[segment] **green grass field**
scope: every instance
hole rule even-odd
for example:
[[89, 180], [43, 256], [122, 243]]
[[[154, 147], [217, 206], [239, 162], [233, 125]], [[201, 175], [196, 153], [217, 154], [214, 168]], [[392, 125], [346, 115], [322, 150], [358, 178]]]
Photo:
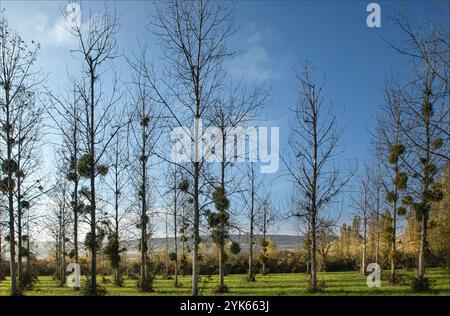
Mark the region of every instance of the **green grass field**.
[[[257, 276], [256, 282], [245, 282], [245, 275], [231, 275], [226, 277], [226, 283], [229, 288], [227, 295], [258, 296], [266, 296], [286, 295], [297, 296], [312, 295], [306, 291], [307, 278], [306, 274], [274, 274], [266, 276]], [[369, 288], [366, 284], [366, 278], [359, 275], [355, 272], [337, 272], [319, 273], [318, 279], [325, 282], [325, 292], [316, 295], [401, 295], [418, 295], [410, 291], [409, 280], [415, 273], [411, 271], [398, 271], [403, 278], [403, 282], [396, 286], [389, 286], [387, 281], [383, 280], [380, 288]], [[107, 295], [120, 296], [137, 296], [146, 295], [155, 296], [162, 295], [166, 296], [177, 295], [190, 295], [190, 276], [181, 277], [182, 286], [177, 288], [173, 287], [173, 280], [156, 279], [154, 285], [154, 291], [150, 293], [142, 293], [137, 290], [135, 280], [125, 280], [124, 287], [116, 288], [111, 284], [111, 278], [106, 278]], [[66, 287], [61, 288], [56, 286], [56, 282], [50, 277], [40, 277], [34, 289], [24, 294], [31, 296], [68, 296], [79, 295], [73, 289]], [[437, 295], [450, 296], [450, 278], [448, 272], [440, 269], [429, 269], [426, 274], [432, 282], [433, 292], [421, 295]], [[201, 280], [201, 295], [214, 295], [213, 290], [217, 282], [217, 276], [207, 277], [203, 276]], [[0, 283], [0, 296], [9, 295], [9, 279]]]

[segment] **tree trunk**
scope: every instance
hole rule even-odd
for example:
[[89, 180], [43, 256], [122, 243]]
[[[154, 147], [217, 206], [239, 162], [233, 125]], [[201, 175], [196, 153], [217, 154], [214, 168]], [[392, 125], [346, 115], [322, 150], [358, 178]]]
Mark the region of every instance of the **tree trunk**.
[[262, 264], [262, 275], [267, 275], [266, 266], [266, 260], [267, 248], [266, 231], [267, 213], [266, 209], [264, 212], [263, 219], [263, 254], [262, 259], [263, 257]]
[[427, 233], [428, 215], [429, 217], [428, 212], [425, 212], [422, 217], [421, 224], [420, 245], [419, 251], [418, 268], [418, 278], [422, 280], [425, 278], [425, 255], [427, 244]]
[[254, 282], [255, 278], [253, 270], [254, 263], [253, 262], [253, 256], [254, 234], [254, 204], [255, 194], [254, 181], [254, 177], [253, 164], [252, 166], [252, 170], [251, 189], [251, 196], [250, 217], [250, 223], [249, 244], [249, 255], [248, 280]]
[[363, 216], [363, 236], [362, 255], [361, 270], [361, 274], [364, 275], [366, 274], [366, 270], [367, 250], [367, 232], [368, 218], [367, 213], [368, 209], [368, 202], [367, 195], [368, 193], [367, 184], [364, 184], [364, 195]]
[[[17, 266], [18, 282], [20, 288], [23, 284], [23, 243], [22, 236], [23, 238], [22, 227], [22, 212], [20, 204], [21, 202], [21, 184], [20, 177], [17, 177], [17, 191], [16, 189], [17, 196], [16, 200], [17, 204], [17, 233], [18, 241], [17, 239], [18, 253], [18, 264]], [[18, 160], [18, 164], [20, 167], [20, 164]]]
[[174, 192], [174, 243], [174, 255], [175, 253], [174, 262], [174, 273], [175, 287], [179, 287], [178, 276], [178, 268], [179, 270], [178, 263], [178, 248], [177, 231], [178, 227], [177, 222], [177, 193], [176, 188], [177, 184], [176, 177], [176, 171], [175, 171]]
[[145, 204], [146, 204], [143, 199], [143, 207], [141, 215], [141, 227], [142, 225], [141, 232], [141, 269], [140, 274], [141, 288], [142, 290], [146, 290], [146, 285], [145, 285], [147, 278], [147, 261], [146, 250], [147, 246], [146, 237], [146, 219]]
[[165, 221], [165, 274], [165, 279], [169, 279], [170, 278], [169, 273], [169, 245], [168, 226], [168, 215], [166, 212]]
[[[427, 246], [427, 236], [429, 213], [429, 208], [426, 208], [423, 213], [421, 223], [420, 243], [418, 263], [418, 278], [422, 281], [425, 277], [425, 254]], [[430, 155], [431, 138], [430, 125], [430, 115], [425, 116], [426, 146], [426, 158], [427, 164], [430, 163], [431, 158]], [[422, 180], [423, 186], [422, 200], [427, 206], [431, 206], [427, 203], [429, 202], [429, 197], [426, 197], [424, 193], [429, 191], [429, 185], [432, 180], [432, 176], [427, 170], [423, 170], [424, 175]], [[429, 94], [426, 94], [425, 99], [425, 104], [429, 104]], [[428, 86], [426, 91], [429, 91]]]
[[61, 263], [61, 286], [64, 286], [66, 278], [66, 248], [65, 241], [66, 237], [65, 230], [65, 213], [63, 216], [63, 226], [62, 245], [62, 252], [61, 254], [62, 258]]
[[193, 277], [192, 278], [192, 296], [199, 296], [199, 291], [198, 287], [199, 281], [199, 249], [200, 237], [199, 233], [200, 223], [199, 190], [200, 164], [200, 157], [199, 142], [201, 141], [201, 137], [199, 129], [200, 111], [200, 94], [198, 84], [199, 71], [198, 69], [195, 82], [196, 106], [196, 114], [194, 120], [194, 219], [193, 223], [194, 235], [194, 245], [193, 249], [192, 270]]
[[62, 274], [62, 242], [63, 244], [62, 238], [63, 240], [62, 234], [63, 236], [62, 227], [63, 223], [62, 216], [62, 211], [61, 206], [58, 207], [60, 207], [59, 211], [58, 226], [58, 237], [57, 256], [58, 260], [57, 261], [57, 276], [59, 283], [59, 287], [63, 287]]
[[0, 282], [2, 281], [4, 277], [3, 272], [3, 265], [2, 248], [3, 250], [2, 245], [2, 238], [3, 238], [2, 234], [2, 230], [0, 228]]
[[[147, 178], [146, 139], [146, 135], [145, 126], [142, 129], [142, 150], [141, 154], [142, 166], [142, 188], [141, 186], [142, 194], [141, 225], [141, 269], [140, 273], [141, 289], [144, 291], [150, 290], [147, 285], [148, 280], [147, 251], [147, 219], [148, 221], [147, 212]], [[145, 111], [145, 105], [143, 101], [143, 114]]]
[[[72, 172], [74, 173], [74, 190], [73, 195], [74, 203], [73, 205], [74, 217], [74, 261], [77, 265], [79, 261], [78, 240], [78, 221], [79, 211], [78, 190], [79, 180], [77, 168], [78, 162], [78, 120], [77, 122], [78, 115], [77, 108], [75, 104], [76, 102], [74, 96], [74, 118], [73, 141], [73, 168]], [[74, 92], [75, 94], [75, 87]]]
[[310, 251], [311, 251], [310, 255], [311, 259], [310, 274], [311, 278], [310, 283], [310, 291], [313, 292], [317, 292], [318, 288], [317, 287], [317, 271], [316, 246], [316, 216], [317, 215], [313, 214], [311, 220], [311, 247]]
[[[27, 253], [26, 251], [27, 257], [27, 262], [26, 271], [28, 274], [31, 273], [31, 261], [30, 236], [30, 231], [29, 226], [30, 220], [29, 216], [29, 212], [28, 210], [27, 221], [27, 247], [26, 245]], [[0, 261], [0, 266], [1, 264], [1, 259]], [[1, 251], [1, 246], [0, 249]], [[0, 269], [1, 271], [1, 266]], [[0, 278], [1, 280], [1, 275]]]
[[[119, 240], [119, 197], [118, 178], [117, 165], [116, 163], [115, 182], [115, 238], [117, 238], [117, 243], [114, 245], [118, 248], [116, 248], [116, 253], [119, 254], [120, 247]], [[120, 285], [120, 263], [119, 259], [116, 263], [114, 275], [115, 281], [115, 285], [118, 286]]]
[[90, 187], [91, 221], [90, 225], [91, 239], [91, 294], [96, 296], [97, 290], [97, 282], [96, 278], [97, 270], [97, 258], [96, 213], [96, 200], [95, 177], [95, 125], [94, 121], [95, 115], [94, 111], [95, 109], [94, 101], [95, 103], [94, 94], [94, 82], [95, 78], [94, 74], [94, 70], [91, 65], [90, 72], [90, 94], [91, 99], [90, 110], [91, 111], [90, 116], [90, 134], [89, 140], [91, 160], [90, 167]]
[[317, 188], [318, 166], [317, 167], [318, 159], [318, 146], [317, 131], [318, 117], [316, 105], [312, 104], [312, 108], [313, 116], [312, 120], [313, 126], [313, 148], [314, 152], [313, 169], [312, 167], [313, 174], [311, 196], [310, 214], [311, 248], [311, 252], [310, 256], [311, 262], [311, 274], [310, 292], [317, 292], [317, 277], [316, 242], [316, 235], [317, 199]]
[[219, 288], [222, 289], [223, 289], [225, 285], [224, 280], [224, 247], [221, 245], [219, 245], [219, 284]]
[[[396, 269], [395, 265], [396, 249], [396, 231], [397, 209], [397, 196], [398, 194], [397, 185], [394, 185], [394, 191], [393, 212], [392, 224], [391, 245], [391, 249], [390, 260], [391, 264], [390, 279], [390, 283], [394, 285], [395, 283], [396, 285]], [[394, 178], [395, 180], [398, 176], [399, 170], [398, 166], [398, 162], [397, 162], [395, 168], [395, 172]]]
[[198, 296], [199, 294], [198, 290], [199, 278], [199, 242], [200, 244], [199, 227], [200, 216], [199, 207], [199, 163], [197, 160], [194, 164], [194, 224], [193, 222], [194, 236], [193, 254], [192, 263], [192, 293], [191, 291], [192, 296]]
[[[219, 288], [223, 293], [225, 289], [224, 275], [225, 243], [226, 242], [224, 236], [226, 227], [222, 221], [220, 225], [220, 230], [221, 238], [219, 246]], [[222, 148], [223, 148], [222, 152], [221, 171], [221, 185], [223, 193], [226, 198], [225, 181], [225, 166], [226, 160], [225, 149], [224, 151], [226, 140], [226, 136], [225, 131], [223, 126], [221, 126], [222, 144]], [[219, 212], [226, 212], [226, 210], [219, 210]]]
[[[13, 187], [12, 170], [9, 169], [7, 174], [8, 180], [8, 198], [9, 220], [10, 253], [10, 265], [11, 285], [11, 289], [10, 291], [12, 296], [15, 296], [19, 294], [17, 287], [16, 265], [15, 262], [16, 257], [15, 232], [14, 204], [13, 197]], [[7, 88], [5, 83], [5, 103], [6, 107], [7, 145], [7, 158], [10, 162], [12, 158], [12, 142], [11, 135], [10, 108], [11, 102], [9, 92], [10, 94], [9, 88]], [[7, 85], [9, 86], [9, 82]]]
[[[77, 131], [77, 127], [75, 126], [74, 133], [74, 153], [73, 172], [75, 176], [73, 197], [74, 199], [73, 209], [74, 211], [74, 224], [73, 222], [74, 228], [73, 226], [74, 232], [74, 261], [77, 265], [79, 260], [78, 247], [78, 206], [79, 208], [78, 201], [78, 181], [79, 183], [78, 177], [77, 166], [78, 162], [77, 155], [78, 149], [76, 135]], [[75, 125], [78, 123], [76, 122], [75, 121]]]
[[366, 233], [366, 229], [364, 226], [363, 248], [362, 255], [361, 270], [361, 274], [364, 275], [366, 274], [366, 264], [367, 242]]
[[376, 237], [375, 256], [375, 261], [378, 265], [379, 264], [379, 260], [380, 244], [380, 224], [379, 205], [379, 188], [377, 188], [377, 192], [376, 209]]

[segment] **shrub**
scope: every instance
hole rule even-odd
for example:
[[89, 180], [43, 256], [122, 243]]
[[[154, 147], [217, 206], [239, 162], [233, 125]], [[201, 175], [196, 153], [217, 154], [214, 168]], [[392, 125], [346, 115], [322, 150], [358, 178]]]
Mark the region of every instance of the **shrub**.
[[240, 253], [241, 249], [239, 243], [233, 241], [232, 243], [231, 241], [229, 248], [231, 253], [235, 255]]
[[105, 296], [107, 292], [107, 291], [103, 284], [99, 283], [96, 287], [96, 291], [94, 292], [92, 291], [91, 282], [90, 278], [88, 276], [82, 284], [80, 290], [80, 294], [83, 296]]
[[153, 285], [154, 277], [152, 274], [148, 274], [147, 277], [142, 280], [140, 278], [137, 282], [137, 286], [141, 292], [152, 292], [153, 290]]
[[28, 272], [23, 272], [22, 275], [20, 282], [18, 286], [21, 292], [26, 291], [32, 290], [34, 286], [38, 279], [37, 274]]
[[429, 279], [424, 277], [425, 278], [413, 278], [411, 285], [411, 288], [412, 292], [416, 293], [425, 292], [430, 292], [431, 290], [431, 283]]
[[229, 290], [227, 286], [224, 284], [225, 285], [220, 285], [216, 287], [213, 291], [213, 293], [217, 293], [215, 294], [222, 293], [228, 293]]

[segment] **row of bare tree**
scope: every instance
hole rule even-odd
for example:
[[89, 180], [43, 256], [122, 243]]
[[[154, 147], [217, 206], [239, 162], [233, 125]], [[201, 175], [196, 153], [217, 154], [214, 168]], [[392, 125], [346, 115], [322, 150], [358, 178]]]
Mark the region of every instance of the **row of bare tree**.
[[[226, 149], [230, 139], [229, 128], [245, 127], [252, 123], [268, 100], [270, 90], [260, 86], [234, 85], [226, 76], [234, 53], [226, 44], [236, 30], [233, 24], [233, 11], [227, 3], [200, 0], [193, 3], [175, 0], [166, 3], [156, 3], [154, 13], [149, 19], [149, 29], [163, 51], [164, 68], [158, 70], [150, 61], [149, 51], [144, 47], [132, 57], [125, 58], [119, 54], [117, 38], [120, 28], [118, 16], [110, 6], [80, 24], [68, 22], [70, 32], [77, 40], [77, 48], [70, 52], [80, 63], [75, 75], [68, 77], [66, 93], [50, 91], [34, 69], [40, 45], [27, 44], [9, 27], [3, 13], [0, 25], [1, 136], [0, 140], [2, 212], [6, 226], [0, 226], [0, 243], [4, 236], [9, 246], [11, 294], [18, 295], [32, 283], [30, 233], [30, 224], [44, 226], [52, 241], [60, 285], [65, 284], [67, 260], [78, 263], [83, 249], [88, 250], [90, 262], [88, 283], [82, 289], [88, 295], [102, 295], [103, 289], [97, 282], [97, 255], [106, 256], [115, 272], [115, 286], [122, 285], [120, 265], [127, 239], [137, 240], [141, 264], [138, 286], [143, 292], [152, 290], [151, 238], [159, 218], [165, 219], [167, 237], [172, 229], [174, 239], [173, 254], [166, 256], [175, 262], [175, 286], [179, 286], [177, 273], [186, 266], [186, 256], [192, 254], [192, 295], [199, 295], [199, 247], [203, 235], [209, 235], [219, 250], [219, 282], [216, 292], [227, 292], [224, 280], [227, 252], [239, 253], [239, 246], [230, 239], [231, 231], [244, 231], [249, 237], [248, 281], [255, 280], [253, 256], [257, 230], [263, 233], [262, 248], [268, 247], [267, 233], [278, 214], [273, 211], [269, 193], [263, 190], [263, 179], [257, 175], [254, 163], [248, 163], [245, 170], [237, 166], [234, 151], [230, 156]], [[362, 221], [362, 272], [366, 269], [367, 221], [374, 213], [379, 221], [383, 215], [382, 208], [389, 207], [393, 225], [391, 236], [391, 281], [395, 284], [395, 259], [398, 216], [414, 212], [421, 229], [418, 274], [419, 284], [425, 280], [428, 218], [431, 205], [443, 198], [436, 180], [448, 162], [449, 118], [448, 88], [449, 50], [448, 34], [435, 30], [414, 29], [403, 15], [392, 19], [407, 36], [406, 47], [391, 46], [411, 61], [411, 72], [391, 78], [386, 84], [383, 107], [374, 132], [374, 157], [362, 181], [360, 193], [353, 201]], [[324, 97], [325, 74], [308, 62], [296, 73], [299, 101], [295, 107], [288, 147], [282, 158], [293, 187], [286, 218], [296, 218], [304, 230], [309, 252], [310, 291], [321, 291], [317, 278], [318, 233], [334, 225], [327, 212], [336, 208], [356, 171], [356, 167], [342, 168], [338, 118]], [[164, 138], [172, 129], [192, 127], [189, 161], [181, 163], [171, 159], [172, 143]], [[203, 157], [201, 148], [203, 137], [201, 123], [218, 128], [217, 145], [224, 150], [213, 153], [221, 158], [219, 168]], [[42, 137], [56, 134], [59, 140], [54, 143], [56, 167], [47, 174], [41, 169]], [[120, 80], [115, 65], [119, 58], [124, 59], [132, 75], [128, 83]], [[248, 226], [238, 223], [246, 215]], [[81, 234], [85, 235], [83, 245], [79, 244]], [[169, 254], [168, 236], [165, 248]]]

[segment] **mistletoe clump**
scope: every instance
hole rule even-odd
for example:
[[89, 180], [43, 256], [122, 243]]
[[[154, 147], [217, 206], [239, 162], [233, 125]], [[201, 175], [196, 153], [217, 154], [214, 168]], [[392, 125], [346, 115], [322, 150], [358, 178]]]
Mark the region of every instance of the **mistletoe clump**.
[[[92, 156], [93, 155], [87, 154], [81, 157], [79, 161], [77, 166], [77, 170], [80, 176], [84, 178], [88, 178], [92, 175], [91, 174], [92, 167], [94, 163]], [[106, 176], [108, 172], [108, 168], [106, 165], [100, 164], [96, 164], [95, 169], [96, 173], [101, 176]], [[76, 174], [71, 174], [69, 175], [71, 179], [75, 179], [76, 178]]]
[[395, 164], [397, 163], [399, 158], [404, 154], [405, 150], [405, 148], [403, 144], [396, 144], [392, 145], [389, 157], [389, 163], [391, 164]]

